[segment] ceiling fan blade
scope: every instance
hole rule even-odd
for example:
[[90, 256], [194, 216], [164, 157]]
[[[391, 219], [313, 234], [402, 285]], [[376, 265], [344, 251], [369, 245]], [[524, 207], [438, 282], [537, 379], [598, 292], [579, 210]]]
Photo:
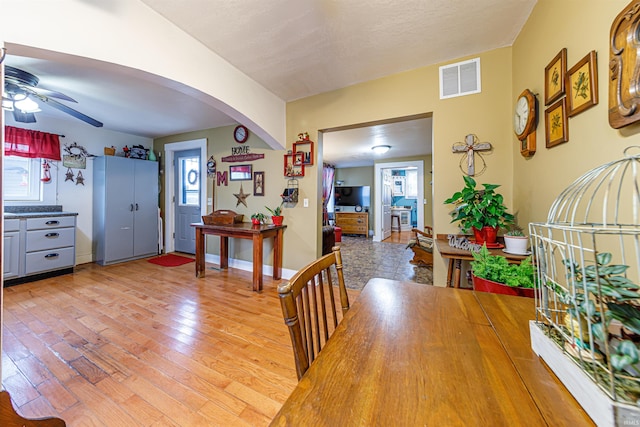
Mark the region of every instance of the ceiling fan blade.
[[14, 108], [13, 111], [14, 120], [17, 122], [24, 123], [35, 123], [36, 121], [35, 114], [31, 113], [27, 113], [23, 112], [16, 108]]
[[31, 89], [39, 95], [56, 98], [70, 102], [72, 102], [76, 103], [78, 102], [74, 99], [62, 93], [55, 91], [51, 90], [38, 86], [39, 87], [31, 88]]
[[50, 106], [66, 113], [96, 127], [102, 127], [103, 123], [96, 120], [67, 106], [53, 99], [43, 96], [39, 98], [45, 103]]

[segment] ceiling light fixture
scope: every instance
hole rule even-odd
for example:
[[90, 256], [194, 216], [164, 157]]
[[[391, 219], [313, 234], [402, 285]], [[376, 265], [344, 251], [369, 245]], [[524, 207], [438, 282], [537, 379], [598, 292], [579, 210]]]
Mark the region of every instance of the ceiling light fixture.
[[388, 145], [377, 145], [370, 148], [377, 154], [383, 154], [387, 152], [391, 147]]
[[28, 97], [26, 97], [23, 99], [18, 101], [14, 101], [14, 107], [20, 110], [25, 113], [32, 113], [41, 111], [38, 104], [35, 101]]

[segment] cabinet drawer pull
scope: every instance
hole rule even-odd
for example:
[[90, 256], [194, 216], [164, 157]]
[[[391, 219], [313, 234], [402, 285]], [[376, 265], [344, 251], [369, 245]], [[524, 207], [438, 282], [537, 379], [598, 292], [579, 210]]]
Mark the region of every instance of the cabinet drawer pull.
[[57, 253], [51, 253], [44, 256], [45, 259], [46, 257], [46, 259], [59, 257], [59, 254]]
[[45, 234], [45, 237], [50, 238], [58, 237], [59, 235], [59, 233], [55, 232], [51, 232], [53, 233], [49, 233]]
[[59, 225], [60, 222], [57, 220], [52, 220], [45, 222], [45, 225]]

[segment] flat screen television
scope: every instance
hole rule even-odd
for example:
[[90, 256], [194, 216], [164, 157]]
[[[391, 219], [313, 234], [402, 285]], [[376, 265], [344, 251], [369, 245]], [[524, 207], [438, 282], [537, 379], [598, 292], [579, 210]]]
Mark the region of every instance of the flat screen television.
[[370, 186], [342, 186], [340, 187], [335, 187], [334, 202], [335, 206], [354, 206], [359, 205], [363, 207], [370, 207]]

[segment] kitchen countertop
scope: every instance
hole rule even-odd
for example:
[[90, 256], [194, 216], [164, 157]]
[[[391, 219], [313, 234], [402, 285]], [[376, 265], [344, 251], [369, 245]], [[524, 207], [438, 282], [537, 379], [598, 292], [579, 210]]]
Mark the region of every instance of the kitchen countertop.
[[75, 212], [33, 212], [15, 213], [3, 212], [3, 219], [10, 219], [33, 218], [48, 217], [65, 216], [76, 216], [79, 214]]
[[3, 215], [4, 219], [36, 218], [58, 216], [76, 216], [79, 214], [75, 212], [69, 212], [63, 211], [61, 205], [29, 205], [25, 206], [5, 206]]

